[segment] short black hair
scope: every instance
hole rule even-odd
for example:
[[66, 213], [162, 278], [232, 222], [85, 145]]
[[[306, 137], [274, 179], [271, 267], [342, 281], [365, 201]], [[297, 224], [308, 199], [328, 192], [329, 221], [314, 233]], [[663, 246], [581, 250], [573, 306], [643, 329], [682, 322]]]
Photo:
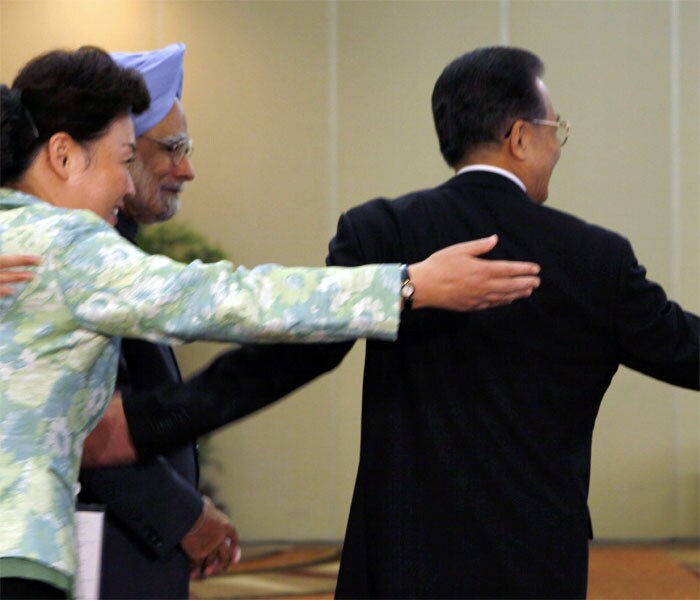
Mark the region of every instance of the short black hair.
[[482, 144], [500, 141], [517, 118], [543, 118], [547, 112], [535, 81], [544, 73], [544, 65], [536, 55], [524, 49], [498, 46], [480, 48], [460, 56], [447, 65], [435, 84], [432, 96], [433, 116], [442, 154], [448, 164], [454, 168], [472, 150]]
[[148, 108], [151, 99], [142, 76], [137, 70], [121, 68], [103, 49], [91, 46], [84, 46], [75, 51], [55, 50], [34, 58], [21, 69], [10, 88], [4, 85], [0, 86], [0, 122], [1, 126], [0, 155], [0, 181], [2, 185], [15, 182], [26, 170], [41, 146], [55, 133], [64, 131], [80, 142], [89, 142], [103, 135], [115, 119], [130, 113], [139, 114]]

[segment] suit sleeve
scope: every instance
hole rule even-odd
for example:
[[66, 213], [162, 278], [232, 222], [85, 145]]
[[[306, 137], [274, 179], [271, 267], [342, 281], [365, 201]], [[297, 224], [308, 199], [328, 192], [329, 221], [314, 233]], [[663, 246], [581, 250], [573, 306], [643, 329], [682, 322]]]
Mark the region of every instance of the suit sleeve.
[[124, 395], [124, 410], [134, 444], [141, 458], [173, 450], [203, 435], [267, 406], [336, 366], [351, 347], [351, 343], [308, 345], [246, 345], [222, 354], [206, 368], [184, 383], [172, 384], [130, 394]]
[[336, 234], [329, 244], [329, 254], [326, 260], [328, 266], [354, 267], [371, 264], [395, 262], [395, 258], [402, 254], [400, 244], [400, 234], [395, 217], [389, 209], [390, 202], [379, 198], [358, 207], [354, 208], [340, 216]]
[[[124, 396], [124, 410], [135, 447], [141, 457], [151, 456], [172, 450], [201, 436], [267, 406], [337, 366], [352, 347], [353, 342], [310, 345], [291, 344], [263, 345], [247, 344], [223, 354], [185, 383], [168, 385]], [[340, 220], [337, 236], [329, 243], [328, 265], [353, 266], [363, 263], [354, 231], [346, 214]]]
[[161, 558], [170, 554], [193, 525], [203, 510], [203, 500], [198, 491], [188, 482], [161, 456], [126, 467], [114, 467], [82, 470], [80, 475], [81, 487], [81, 496], [87, 496], [91, 501], [107, 505], [110, 515], [131, 533], [143, 547], [156, 557]]
[[638, 263], [629, 243], [625, 241], [627, 247], [623, 257], [619, 280], [619, 294], [616, 305], [616, 333], [622, 355], [621, 362], [630, 368], [671, 384], [697, 390], [700, 386], [700, 330], [698, 316], [682, 309], [678, 304], [668, 299], [663, 289], [657, 284], [647, 279], [645, 268]]

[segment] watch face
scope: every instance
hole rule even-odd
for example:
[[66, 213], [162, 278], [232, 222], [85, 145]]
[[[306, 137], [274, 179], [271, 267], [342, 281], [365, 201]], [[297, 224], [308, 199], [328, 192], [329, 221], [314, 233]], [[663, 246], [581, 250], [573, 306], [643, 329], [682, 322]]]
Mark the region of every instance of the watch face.
[[415, 287], [413, 283], [409, 281], [403, 284], [401, 288], [401, 296], [405, 299], [409, 299], [413, 296], [415, 291]]

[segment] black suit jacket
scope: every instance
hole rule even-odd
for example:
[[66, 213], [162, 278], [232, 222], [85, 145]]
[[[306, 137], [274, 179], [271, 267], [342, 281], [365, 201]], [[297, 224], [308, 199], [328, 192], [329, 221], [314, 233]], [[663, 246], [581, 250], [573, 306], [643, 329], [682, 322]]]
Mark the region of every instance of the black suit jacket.
[[[196, 450], [191, 438], [164, 456], [156, 456], [131, 466], [82, 470], [80, 476], [81, 491], [79, 501], [106, 505], [106, 515], [101, 580], [101, 599], [121, 598], [135, 599], [166, 598], [184, 599], [189, 597], [189, 561], [178, 544], [202, 512], [203, 504], [197, 488], [198, 470]], [[180, 384], [181, 378], [172, 350], [169, 346], [132, 339], [123, 339], [117, 385], [126, 398], [131, 393], [169, 383]], [[133, 241], [136, 225], [122, 220], [119, 228], [121, 234]]]
[[[341, 216], [337, 236], [330, 244], [329, 263], [343, 265], [383, 262], [415, 262], [448, 245], [497, 233], [501, 241], [488, 258], [536, 261], [542, 266], [542, 285], [531, 297], [506, 307], [463, 314], [431, 310], [404, 312], [397, 343], [368, 341], [363, 386], [361, 453], [336, 593], [340, 598], [585, 598], [590, 525], [587, 504], [593, 427], [601, 399], [620, 363], [672, 384], [699, 389], [700, 365], [698, 318], [667, 299], [661, 287], [649, 281], [625, 238], [561, 212], [534, 204], [516, 184], [496, 173], [474, 172], [457, 176], [435, 189], [416, 192], [390, 202], [379, 198]], [[340, 362], [350, 344], [310, 347], [248, 348], [219, 357], [210, 375], [220, 381], [221, 398], [211, 401], [206, 415], [193, 412], [185, 390], [174, 402], [180, 419], [187, 413], [191, 427], [218, 425], [270, 400]], [[154, 409], [150, 426], [177, 430], [177, 421]], [[262, 374], [257, 380], [245, 377], [242, 371]], [[210, 376], [205, 372], [193, 384], [195, 388]], [[223, 389], [233, 382], [228, 400]], [[145, 428], [136, 438], [149, 437]]]

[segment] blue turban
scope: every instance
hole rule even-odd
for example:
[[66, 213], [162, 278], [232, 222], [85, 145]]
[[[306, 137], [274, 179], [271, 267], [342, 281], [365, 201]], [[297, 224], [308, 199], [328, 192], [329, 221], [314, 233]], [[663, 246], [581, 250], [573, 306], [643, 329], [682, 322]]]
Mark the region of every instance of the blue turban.
[[176, 43], [158, 50], [142, 52], [117, 52], [111, 53], [112, 58], [122, 67], [135, 69], [143, 76], [151, 97], [151, 103], [149, 109], [140, 115], [133, 115], [136, 137], [145, 133], [160, 122], [168, 113], [177, 99], [181, 99], [184, 73], [183, 62], [185, 47], [184, 43]]

